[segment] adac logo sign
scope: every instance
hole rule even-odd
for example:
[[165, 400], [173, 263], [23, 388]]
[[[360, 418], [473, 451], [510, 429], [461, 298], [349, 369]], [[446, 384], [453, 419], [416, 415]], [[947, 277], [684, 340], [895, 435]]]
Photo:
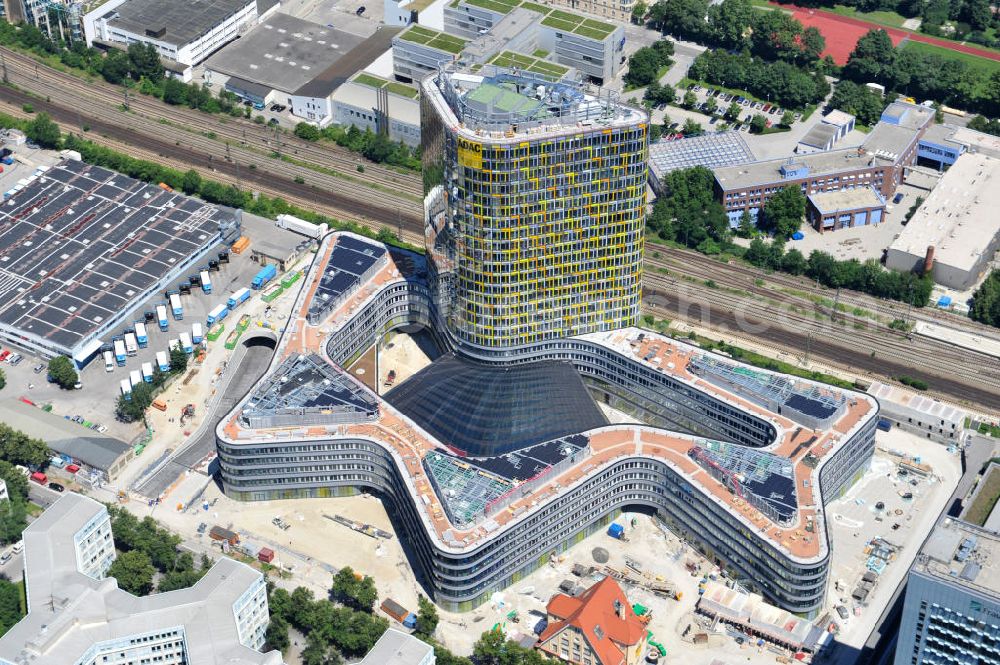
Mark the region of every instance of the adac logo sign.
[[482, 169], [482, 145], [459, 137], [458, 142], [458, 161], [461, 166], [466, 166], [471, 168]]

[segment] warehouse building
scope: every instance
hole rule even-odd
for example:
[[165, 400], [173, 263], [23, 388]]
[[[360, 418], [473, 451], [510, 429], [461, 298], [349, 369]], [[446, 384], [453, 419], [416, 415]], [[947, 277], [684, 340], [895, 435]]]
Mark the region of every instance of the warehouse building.
[[68, 492], [24, 530], [24, 577], [28, 614], [0, 638], [0, 662], [51, 665], [114, 663], [118, 665], [144, 665], [150, 663], [197, 663], [207, 665], [282, 665], [281, 652], [261, 653], [269, 620], [266, 585], [261, 573], [248, 566], [223, 556], [192, 587], [140, 597], [120, 589], [115, 579], [106, 576], [116, 557], [110, 516], [103, 504], [78, 494]]
[[875, 225], [881, 223], [885, 208], [885, 199], [871, 186], [811, 194], [807, 196], [806, 219], [817, 231], [822, 232], [867, 225]]
[[244, 99], [259, 105], [275, 103], [289, 106], [293, 115], [322, 127], [334, 121], [332, 94], [352, 76], [369, 65], [381, 54], [388, 50], [397, 29], [383, 28], [367, 38], [284, 14], [278, 13], [267, 19], [250, 33], [213, 56], [206, 62], [206, 80], [224, 84], [226, 89]]
[[122, 49], [133, 43], [154, 44], [163, 59], [180, 65], [180, 78], [187, 81], [191, 80], [191, 68], [199, 64], [214, 52], [251, 29], [258, 19], [258, 0], [190, 0], [186, 2], [175, 2], [171, 0], [110, 0], [84, 16], [84, 29], [88, 46], [98, 42]]
[[79, 161], [65, 160], [50, 168], [42, 167], [14, 188], [0, 212], [0, 262], [3, 278], [0, 282], [0, 340], [47, 356], [68, 355], [81, 367], [101, 350], [102, 337], [119, 328], [149, 298], [185, 274], [221, 243], [230, 242], [239, 236], [240, 212], [222, 208]]
[[968, 413], [960, 409], [930, 397], [912, 392], [893, 385], [872, 382], [866, 393], [879, 400], [882, 416], [897, 427], [926, 438], [950, 445], [960, 440]]
[[931, 274], [936, 283], [959, 290], [966, 290], [973, 286], [988, 267], [1000, 245], [1000, 216], [996, 213], [1000, 205], [1000, 159], [981, 153], [968, 152], [959, 156], [889, 248], [886, 258], [887, 267], [906, 271], [923, 269], [926, 260], [933, 259]]
[[87, 428], [82, 425], [18, 400], [0, 400], [0, 421], [18, 430], [29, 433], [43, 441], [53, 453], [68, 463], [73, 463], [80, 467], [76, 477], [92, 484], [114, 481], [134, 457], [133, 447], [122, 441]]
[[360, 73], [335, 91], [332, 97], [334, 123], [345, 126], [355, 126], [362, 130], [386, 133], [389, 139], [395, 142], [401, 141], [411, 146], [420, 146], [420, 116], [419, 93], [415, 88], [366, 73]]
[[873, 187], [884, 200], [890, 198], [902, 181], [905, 170], [916, 162], [919, 141], [934, 117], [933, 109], [902, 102], [893, 102], [885, 110], [880, 121], [860, 147], [824, 151], [715, 169], [716, 193], [725, 208], [731, 224], [735, 229], [745, 211], [755, 220], [758, 212], [775, 193], [788, 186], [799, 186], [806, 196], [819, 193], [853, 189], [859, 187]]

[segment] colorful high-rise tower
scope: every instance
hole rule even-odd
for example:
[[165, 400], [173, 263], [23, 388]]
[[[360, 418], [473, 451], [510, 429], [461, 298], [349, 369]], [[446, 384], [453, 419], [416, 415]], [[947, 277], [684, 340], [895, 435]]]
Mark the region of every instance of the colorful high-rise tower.
[[435, 271], [438, 305], [461, 345], [489, 349], [522, 347], [548, 339], [635, 325], [640, 311], [648, 120], [644, 112], [621, 104], [613, 94], [590, 93], [574, 83], [549, 81], [535, 74], [485, 67], [476, 73], [445, 70], [423, 81], [422, 128], [427, 219], [427, 244]]

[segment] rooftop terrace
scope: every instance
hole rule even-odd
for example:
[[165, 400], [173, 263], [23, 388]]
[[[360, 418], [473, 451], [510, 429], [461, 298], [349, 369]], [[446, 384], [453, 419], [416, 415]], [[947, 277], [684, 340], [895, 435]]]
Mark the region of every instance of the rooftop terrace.
[[449, 6], [456, 7], [463, 3], [469, 5], [486, 9], [499, 13], [506, 14], [519, 7], [539, 13], [544, 16], [542, 25], [555, 29], [593, 39], [602, 40], [615, 31], [617, 27], [611, 24], [527, 0], [456, 0]]
[[415, 24], [398, 36], [401, 39], [457, 55], [463, 50], [467, 40]]
[[[551, 499], [583, 483], [615, 461], [638, 457], [657, 459], [675, 471], [751, 530], [798, 560], [814, 560], [826, 553], [819, 471], [825, 459], [871, 417], [877, 407], [874, 400], [862, 395], [847, 396], [833, 389], [760, 370], [750, 370], [754, 378], [736, 388], [689, 371], [692, 361], [708, 356], [698, 348], [645, 331], [632, 328], [583, 336], [578, 339], [603, 347], [739, 407], [772, 423], [778, 432], [775, 442], [758, 451], [640, 425], [609, 425], [582, 432], [579, 438], [566, 437], [509, 454], [483, 459], [459, 458], [429, 431], [381, 399], [378, 418], [364, 423], [293, 428], [295, 440], [351, 438], [378, 442], [392, 454], [403, 474], [426, 528], [442, 547], [459, 551], [475, 545], [542, 509]], [[278, 357], [321, 350], [328, 335], [351, 322], [352, 318], [386, 286], [402, 279], [393, 257], [346, 296], [319, 326], [310, 325], [307, 318], [311, 298], [327, 270], [334, 248], [351, 234], [334, 234], [324, 241], [278, 350]], [[291, 428], [248, 429], [239, 417], [242, 404], [220, 428], [220, 435], [237, 444], [288, 438]], [[832, 418], [824, 429], [814, 429], [762, 406], [762, 402], [779, 398], [795, 406], [790, 414]], [[744, 480], [742, 497], [727, 477], [700, 465], [691, 455], [694, 449]], [[753, 387], [759, 386], [765, 397], [754, 394]]]

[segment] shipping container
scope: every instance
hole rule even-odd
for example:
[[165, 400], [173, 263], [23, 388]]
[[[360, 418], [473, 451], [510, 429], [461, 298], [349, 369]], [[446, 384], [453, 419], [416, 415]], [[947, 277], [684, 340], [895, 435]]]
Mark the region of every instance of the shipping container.
[[138, 385], [143, 382], [142, 376], [140, 370], [132, 370], [129, 375], [130, 379], [130, 384], [133, 389]]
[[192, 333], [191, 333], [193, 344], [200, 344], [203, 340], [203, 331], [201, 323], [196, 322], [192, 326]]
[[624, 527], [621, 525], [616, 523], [612, 523], [607, 530], [607, 534], [612, 537], [618, 539], [623, 540], [624, 532]]
[[257, 557], [259, 561], [270, 564], [274, 560], [275, 556], [274, 551], [266, 547], [262, 547], [257, 554]]
[[287, 214], [278, 214], [276, 221], [277, 226], [314, 239], [320, 238], [327, 227], [315, 224]]
[[114, 352], [115, 358], [119, 366], [124, 366], [127, 359], [126, 349], [123, 339], [113, 339]]
[[379, 607], [386, 614], [397, 621], [401, 623], [409, 616], [410, 612], [397, 602], [390, 598], [386, 598]]
[[126, 400], [131, 400], [131, 382], [127, 379], [122, 379], [120, 382], [120, 393], [124, 396]]
[[174, 293], [169, 296], [169, 300], [173, 316], [177, 320], [183, 320], [183, 308], [180, 299], [179, 294]]
[[167, 410], [167, 406], [165, 402], [161, 399], [157, 399], [152, 402], [152, 407], [164, 412]]
[[112, 372], [114, 368], [115, 363], [114, 354], [110, 351], [104, 351], [103, 356], [105, 367], [106, 372]]
[[169, 327], [169, 321], [167, 317], [167, 311], [165, 305], [160, 304], [156, 306], [156, 312], [159, 328], [163, 331], [167, 331]]
[[208, 294], [212, 294], [212, 283], [208, 270], [204, 270], [200, 272], [201, 287], [204, 293]]
[[163, 351], [157, 351], [156, 354], [156, 358], [157, 364], [160, 370], [165, 372], [170, 370], [170, 366], [167, 353]]
[[214, 526], [210, 529], [209, 534], [210, 538], [214, 540], [227, 542], [231, 545], [235, 545], [239, 543], [240, 539], [238, 534], [232, 531], [219, 526]]
[[263, 267], [252, 280], [252, 288], [256, 289], [260, 289], [272, 280], [276, 276], [277, 272], [276, 266], [272, 264]]
[[179, 339], [181, 347], [186, 353], [193, 353], [193, 346], [192, 341], [190, 335], [186, 332], [180, 332]]
[[231, 249], [233, 253], [238, 254], [242, 253], [250, 244], [250, 239], [246, 236], [242, 236], [233, 244]]
[[215, 323], [224, 319], [230, 311], [225, 304], [220, 304], [209, 313], [207, 317], [207, 325], [211, 326]]
[[140, 348], [146, 348], [148, 344], [148, 337], [145, 325], [143, 322], [137, 321], [135, 324], [135, 333], [136, 339]]
[[152, 363], [148, 362], [144, 362], [141, 366], [141, 369], [143, 380], [148, 383], [152, 383], [153, 377], [154, 372]]
[[227, 302], [227, 306], [231, 309], [235, 308], [238, 305], [248, 300], [251, 294], [250, 289], [244, 287], [231, 294]]
[[134, 356], [137, 354], [138, 348], [137, 340], [135, 334], [131, 332], [125, 334], [124, 339], [127, 356]]
[[877, 429], [887, 432], [890, 431], [892, 426], [890, 421], [884, 418], [880, 418], [877, 424]]

